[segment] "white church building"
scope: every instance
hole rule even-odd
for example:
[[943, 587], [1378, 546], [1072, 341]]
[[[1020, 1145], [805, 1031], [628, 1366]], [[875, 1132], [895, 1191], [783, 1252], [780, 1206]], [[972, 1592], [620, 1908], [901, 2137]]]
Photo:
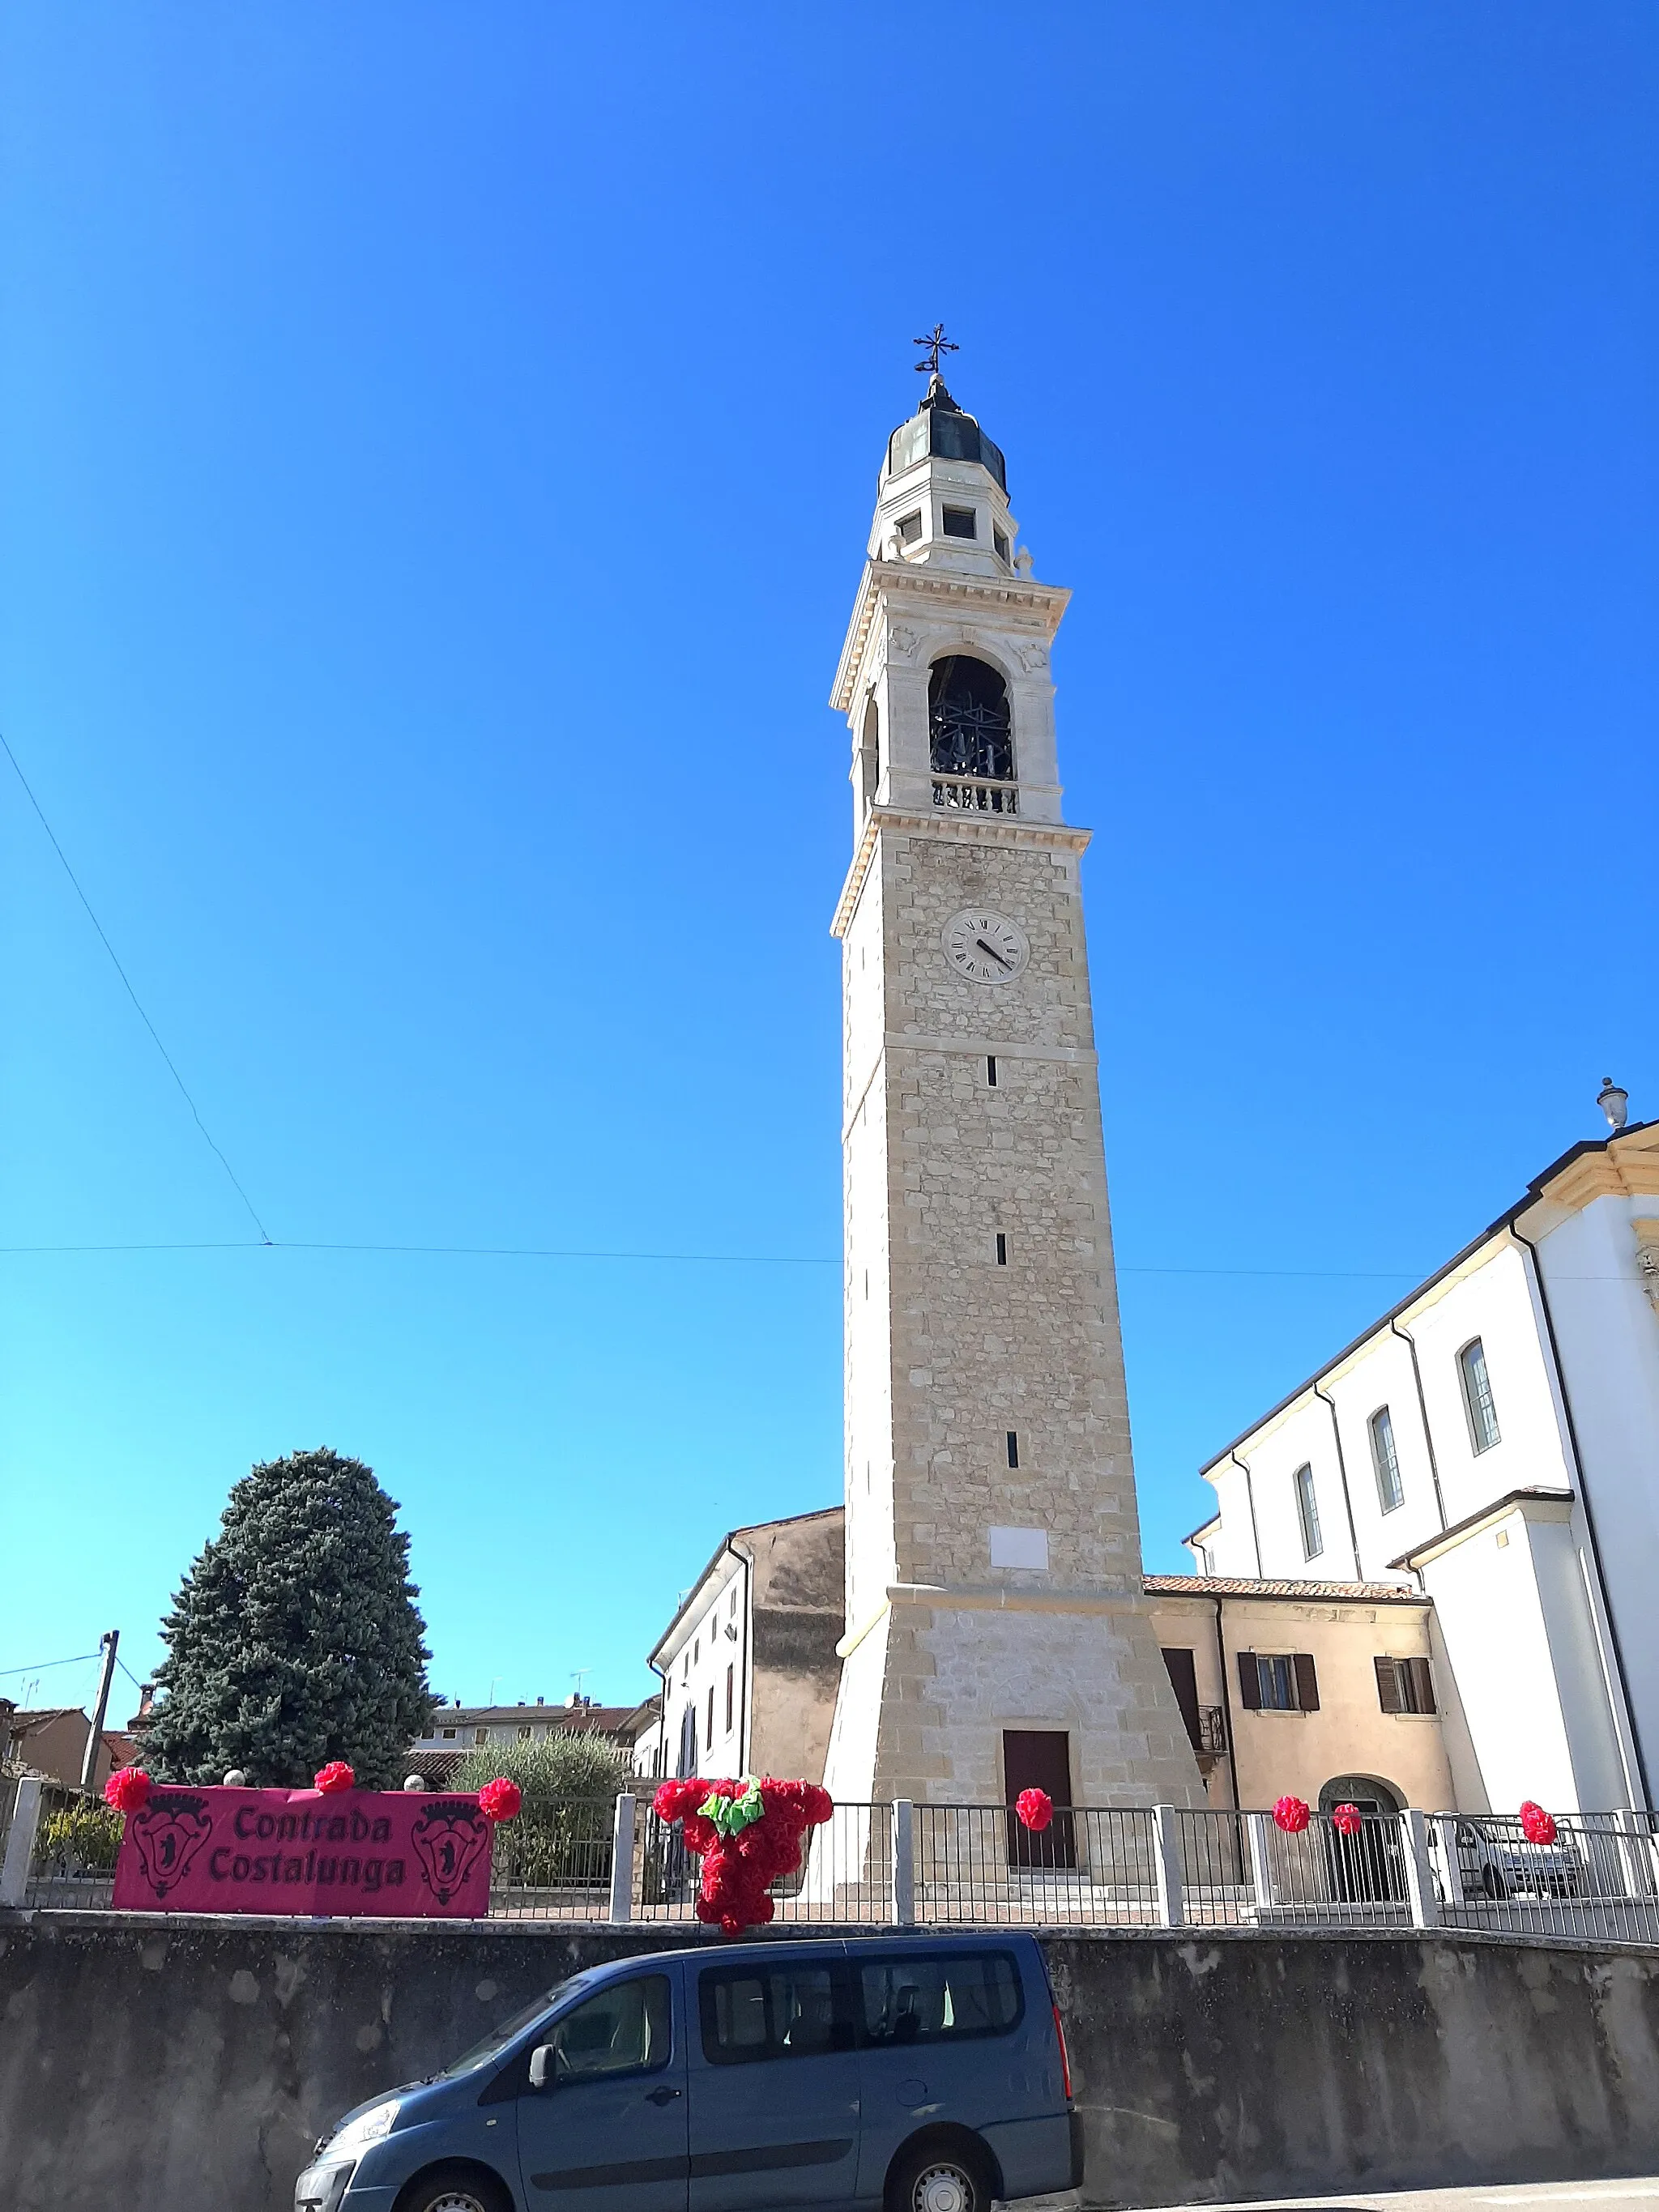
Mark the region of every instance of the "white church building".
[[1200, 1577], [1260, 1578], [1291, 1584], [1346, 1577], [1419, 1590], [1431, 1600], [1429, 1694], [1437, 1704], [1457, 1809], [1510, 1811], [1528, 1796], [1565, 1813], [1652, 1806], [1659, 1735], [1659, 1122], [1623, 1127], [1624, 1095], [1607, 1086], [1610, 1137], [1577, 1145], [1531, 1182], [1521, 1200], [1432, 1276], [1218, 1454], [1202, 1471], [1217, 1492], [1218, 1513], [1186, 1540]]

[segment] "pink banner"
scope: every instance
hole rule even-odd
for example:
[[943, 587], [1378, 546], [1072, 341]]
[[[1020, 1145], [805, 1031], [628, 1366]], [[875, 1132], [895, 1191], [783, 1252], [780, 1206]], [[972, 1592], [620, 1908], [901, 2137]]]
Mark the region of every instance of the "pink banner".
[[127, 1815], [116, 1868], [113, 1905], [125, 1910], [315, 1916], [482, 1917], [488, 1913], [492, 1829], [474, 1797], [358, 1790], [325, 1795], [317, 1791], [156, 1785], [142, 1808]]

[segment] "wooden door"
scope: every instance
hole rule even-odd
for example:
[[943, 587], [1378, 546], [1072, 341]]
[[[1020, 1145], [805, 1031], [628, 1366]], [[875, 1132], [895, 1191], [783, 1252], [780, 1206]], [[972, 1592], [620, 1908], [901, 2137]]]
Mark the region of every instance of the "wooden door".
[[[1068, 1741], [1066, 1731], [1006, 1731], [1003, 1735], [1009, 1864], [1013, 1866], [1071, 1869], [1077, 1864]], [[1042, 1832], [1027, 1829], [1012, 1809], [1019, 1794], [1028, 1787], [1045, 1790], [1056, 1809], [1049, 1827]]]

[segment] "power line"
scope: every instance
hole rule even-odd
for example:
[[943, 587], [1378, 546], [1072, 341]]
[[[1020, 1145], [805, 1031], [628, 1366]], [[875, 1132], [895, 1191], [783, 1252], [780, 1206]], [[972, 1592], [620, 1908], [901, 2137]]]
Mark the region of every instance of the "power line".
[[55, 1668], [98, 1658], [102, 1655], [99, 1650], [47, 1662], [33, 1662], [10, 1669], [0, 1669], [0, 1680], [14, 1675], [35, 1674]]
[[[236, 1251], [264, 1251], [349, 1255], [499, 1258], [659, 1265], [838, 1267], [840, 1257], [823, 1255], [633, 1251], [611, 1249], [520, 1247], [270, 1239], [71, 1244], [0, 1245], [0, 1256], [66, 1255]], [[1385, 1269], [1283, 1269], [1243, 1267], [1208, 1267], [1118, 1262], [1114, 1271], [1119, 1275], [1227, 1279], [1384, 1282], [1425, 1280], [1432, 1271], [1425, 1267]], [[1612, 1282], [1629, 1279], [1616, 1273], [1575, 1273], [1550, 1277], [1553, 1282]]]
[[191, 1111], [202, 1136], [220, 1163], [264, 1242], [270, 1243], [264, 1224], [228, 1161], [207, 1127], [190, 1091], [137, 994], [3, 731], [0, 742], [22, 788], [131, 1000]]

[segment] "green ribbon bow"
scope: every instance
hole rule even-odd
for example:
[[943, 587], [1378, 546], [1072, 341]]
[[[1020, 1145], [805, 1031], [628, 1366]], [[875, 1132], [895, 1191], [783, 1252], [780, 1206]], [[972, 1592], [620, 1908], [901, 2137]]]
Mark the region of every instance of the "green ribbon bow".
[[710, 1796], [699, 1808], [702, 1816], [708, 1820], [722, 1835], [731, 1838], [764, 1815], [765, 1807], [758, 1784], [751, 1778], [744, 1794], [734, 1800], [716, 1794]]

